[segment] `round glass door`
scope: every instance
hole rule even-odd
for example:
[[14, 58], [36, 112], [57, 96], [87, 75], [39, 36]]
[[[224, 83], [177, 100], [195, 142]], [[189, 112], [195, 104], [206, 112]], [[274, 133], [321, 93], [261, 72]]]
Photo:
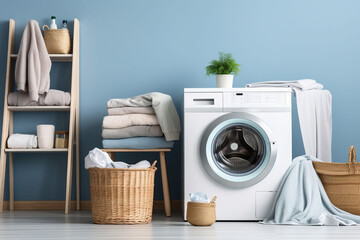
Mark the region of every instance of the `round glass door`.
[[243, 113], [230, 113], [219, 118], [212, 122], [205, 131], [201, 144], [201, 156], [203, 164], [209, 175], [219, 182], [234, 187], [245, 187], [253, 185], [257, 183], [267, 176], [274, 164], [276, 157], [276, 143], [271, 132], [269, 127], [262, 121], [254, 115]]

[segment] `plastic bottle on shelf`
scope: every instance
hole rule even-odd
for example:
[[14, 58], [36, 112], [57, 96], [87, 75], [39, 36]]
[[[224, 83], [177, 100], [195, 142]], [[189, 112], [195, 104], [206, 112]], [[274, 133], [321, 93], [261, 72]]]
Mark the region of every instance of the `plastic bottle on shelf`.
[[68, 30], [67, 25], [67, 20], [63, 20], [63, 25], [62, 29], [67, 30]]
[[56, 17], [55, 16], [51, 16], [51, 20], [50, 29], [57, 29], [56, 21]]

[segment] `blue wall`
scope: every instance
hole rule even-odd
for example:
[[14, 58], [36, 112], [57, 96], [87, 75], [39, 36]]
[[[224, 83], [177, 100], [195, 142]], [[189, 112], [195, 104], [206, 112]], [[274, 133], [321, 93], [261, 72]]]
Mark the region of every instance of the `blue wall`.
[[[346, 161], [348, 148], [352, 143], [360, 149], [359, 127], [359, 102], [360, 27], [360, 1], [308, 0], [295, 1], [277, 0], [242, 1], [238, 0], [199, 0], [195, 1], [155, 0], [97, 1], [82, 0], [74, 1], [14, 0], [10, 1], [0, 0], [0, 106], [3, 106], [8, 32], [8, 19], [13, 18], [16, 22], [16, 50], [19, 44], [22, 32], [29, 19], [37, 19], [40, 25], [48, 24], [50, 15], [57, 15], [59, 25], [62, 19], [71, 20], [76, 17], [80, 20], [80, 94], [81, 166], [88, 151], [101, 145], [101, 121], [106, 112], [106, 101], [111, 98], [124, 98], [156, 90], [171, 95], [180, 114], [183, 88], [188, 87], [215, 87], [215, 77], [206, 77], [204, 67], [222, 51], [231, 52], [237, 61], [243, 66], [241, 74], [235, 77], [235, 87], [242, 87], [247, 83], [258, 81], [314, 78], [333, 93], [333, 161]], [[15, 200], [64, 200], [65, 186], [65, 154], [16, 154], [15, 159]], [[59, 119], [66, 113], [16, 113], [15, 132], [34, 133], [38, 123], [54, 123], [58, 130], [66, 129], [68, 124]], [[180, 142], [167, 157], [171, 195], [173, 199], [180, 199]], [[51, 87], [65, 90], [69, 88], [70, 65], [57, 63], [53, 68]], [[294, 115], [293, 156], [304, 154], [295, 110]], [[89, 184], [87, 170], [81, 169], [81, 199], [89, 200]], [[145, 158], [157, 158], [158, 155], [124, 154], [117, 157], [130, 162]], [[162, 199], [160, 174], [157, 173], [155, 199]], [[8, 199], [8, 187], [4, 198]]]

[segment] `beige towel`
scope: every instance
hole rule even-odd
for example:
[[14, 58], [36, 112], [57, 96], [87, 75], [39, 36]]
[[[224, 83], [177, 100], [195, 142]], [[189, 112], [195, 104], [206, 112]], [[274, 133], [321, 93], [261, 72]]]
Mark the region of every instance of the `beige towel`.
[[49, 91], [50, 84], [50, 77], [51, 61], [47, 51], [46, 46], [37, 21], [31, 19], [26, 26], [22, 36], [15, 68], [15, 79], [18, 91], [29, 92], [30, 100], [37, 102], [40, 94], [41, 95]]
[[128, 126], [149, 125], [159, 125], [158, 121], [155, 115], [143, 114], [126, 114], [128, 115], [109, 116], [105, 116], [103, 120], [103, 128], [108, 128], [112, 129], [130, 127]]
[[116, 139], [121, 138], [138, 137], [142, 136], [151, 137], [155, 137], [162, 136], [163, 134], [161, 130], [160, 126], [156, 125], [157, 126], [133, 126], [117, 129], [108, 129], [104, 128], [102, 131], [102, 137], [106, 139]]
[[154, 116], [155, 112], [154, 109], [151, 107], [119, 107], [115, 108], [109, 108], [108, 111], [108, 115], [116, 115], [133, 114], [141, 114], [139, 113], [148, 114], [153, 114]]

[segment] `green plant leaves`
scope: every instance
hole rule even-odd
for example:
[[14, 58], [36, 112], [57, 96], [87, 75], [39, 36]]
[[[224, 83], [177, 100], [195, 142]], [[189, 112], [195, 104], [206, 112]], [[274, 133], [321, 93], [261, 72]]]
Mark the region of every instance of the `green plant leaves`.
[[237, 75], [240, 71], [239, 67], [242, 65], [237, 64], [230, 53], [227, 53], [219, 52], [219, 59], [217, 60], [212, 60], [209, 65], [204, 69], [206, 69], [206, 73], [208, 76], [211, 75], [232, 74]]

